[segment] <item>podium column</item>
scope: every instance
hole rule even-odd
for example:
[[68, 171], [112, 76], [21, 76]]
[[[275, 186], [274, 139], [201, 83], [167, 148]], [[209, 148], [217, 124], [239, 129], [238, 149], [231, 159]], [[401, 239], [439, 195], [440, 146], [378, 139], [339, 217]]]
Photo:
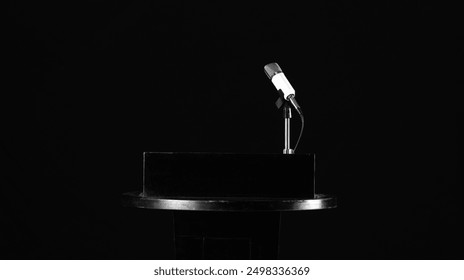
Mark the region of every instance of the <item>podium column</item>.
[[279, 250], [280, 212], [233, 212], [177, 211], [173, 213], [174, 223], [175, 254], [177, 259], [277, 259]]

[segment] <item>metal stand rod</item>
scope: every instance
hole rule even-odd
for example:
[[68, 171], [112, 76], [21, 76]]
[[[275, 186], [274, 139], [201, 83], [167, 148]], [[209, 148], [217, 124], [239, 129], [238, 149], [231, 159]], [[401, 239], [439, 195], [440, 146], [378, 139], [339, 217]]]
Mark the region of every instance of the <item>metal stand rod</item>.
[[283, 110], [284, 120], [284, 138], [285, 136], [284, 143], [284, 148], [283, 153], [286, 154], [293, 154], [294, 150], [290, 148], [290, 125], [290, 121], [292, 117], [291, 108], [288, 103], [289, 102], [285, 102]]

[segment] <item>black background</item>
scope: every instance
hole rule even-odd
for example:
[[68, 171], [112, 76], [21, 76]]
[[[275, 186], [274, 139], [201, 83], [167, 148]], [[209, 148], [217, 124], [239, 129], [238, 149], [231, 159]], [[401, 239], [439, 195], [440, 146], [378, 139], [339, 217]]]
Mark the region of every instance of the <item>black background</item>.
[[[282, 258], [307, 259], [463, 259], [462, 225], [463, 195], [458, 167], [461, 160], [458, 115], [462, 105], [457, 98], [463, 93], [462, 72], [462, 39], [458, 9], [420, 1], [311, 1], [300, 5], [261, 3], [174, 1], [84, 1], [32, 2], [16, 1], [9, 4], [6, 31], [2, 34], [4, 81], [0, 104], [2, 115], [2, 151], [0, 257], [11, 259], [171, 259], [171, 217], [169, 212], [141, 211], [120, 208], [120, 193], [141, 189], [142, 151], [171, 151], [280, 153], [283, 147], [283, 119], [273, 104], [278, 95], [263, 71], [264, 64], [278, 62], [295, 89], [307, 121], [298, 153], [315, 152], [317, 156], [317, 187], [321, 192], [334, 193], [339, 197], [339, 209], [330, 212], [284, 213], [282, 221]], [[293, 124], [296, 129], [300, 121], [295, 117]]]

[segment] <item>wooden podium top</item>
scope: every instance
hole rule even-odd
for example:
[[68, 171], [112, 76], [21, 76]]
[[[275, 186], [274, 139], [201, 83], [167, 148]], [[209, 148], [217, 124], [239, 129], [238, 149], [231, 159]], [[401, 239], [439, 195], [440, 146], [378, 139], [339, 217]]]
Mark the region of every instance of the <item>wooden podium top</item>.
[[242, 212], [275, 211], [297, 211], [316, 210], [337, 208], [337, 198], [322, 194], [316, 194], [314, 198], [310, 199], [282, 198], [263, 198], [263, 199], [252, 197], [253, 198], [241, 197], [207, 197], [203, 198], [195, 197], [175, 197], [177, 198], [147, 196], [138, 191], [123, 193], [122, 200], [123, 206], [130, 207], [150, 209], [167, 210], [200, 211], [219, 211]]

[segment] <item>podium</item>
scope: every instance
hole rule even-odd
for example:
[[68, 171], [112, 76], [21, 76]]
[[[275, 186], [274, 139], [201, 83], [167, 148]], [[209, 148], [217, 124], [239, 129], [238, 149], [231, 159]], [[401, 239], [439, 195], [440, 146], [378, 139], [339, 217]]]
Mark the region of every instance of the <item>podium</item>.
[[335, 197], [316, 193], [315, 182], [315, 154], [242, 154], [220, 153], [164, 153], [146, 152], [144, 155], [143, 190], [123, 193], [122, 202], [124, 206], [155, 210], [173, 211], [175, 255], [176, 259], [279, 259], [279, 239], [281, 212], [318, 210], [335, 208], [338, 204]]

